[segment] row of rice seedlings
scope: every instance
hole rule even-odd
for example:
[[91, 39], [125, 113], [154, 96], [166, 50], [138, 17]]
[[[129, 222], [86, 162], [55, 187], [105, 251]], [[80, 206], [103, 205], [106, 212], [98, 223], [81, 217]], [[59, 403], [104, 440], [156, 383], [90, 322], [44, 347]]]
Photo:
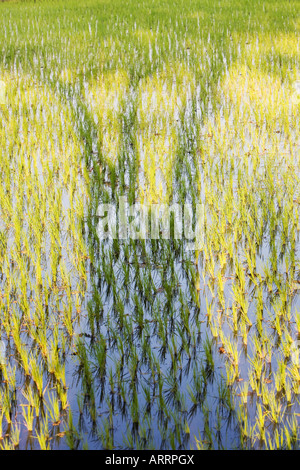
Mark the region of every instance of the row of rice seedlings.
[[190, 111], [192, 98], [195, 86], [195, 80], [192, 74], [180, 64], [169, 65], [162, 71], [150, 79], [148, 78], [141, 82], [138, 92], [137, 117], [137, 124], [135, 136], [136, 140], [137, 157], [140, 165], [139, 176], [140, 198], [141, 202], [153, 203], [170, 201], [172, 190], [172, 172], [178, 145], [178, 131], [183, 117], [188, 120]]
[[[39, 440], [41, 448], [48, 448], [44, 433], [36, 431], [46, 398], [47, 381], [51, 373], [55, 378], [55, 386], [58, 395], [54, 400], [50, 412], [51, 420], [56, 424], [58, 402], [62, 411], [68, 407], [67, 389], [63, 354], [67, 349], [63, 328], [58, 328], [60, 318], [54, 314], [62, 305], [61, 294], [79, 309], [78, 293], [74, 292], [78, 286], [81, 291], [80, 280], [86, 279], [85, 264], [85, 246], [82, 240], [81, 224], [74, 220], [83, 218], [83, 203], [79, 198], [84, 197], [84, 185], [80, 180], [77, 173], [80, 166], [78, 143], [72, 127], [70, 111], [62, 106], [59, 101], [44, 84], [38, 88], [26, 75], [15, 73], [11, 75], [7, 74], [4, 78], [11, 83], [7, 96], [7, 112], [2, 116], [1, 131], [1, 167], [3, 171], [1, 185], [1, 220], [6, 248], [1, 254], [1, 262], [6, 281], [1, 283], [2, 299], [2, 313], [6, 319], [4, 323], [6, 338], [2, 336], [4, 342], [12, 337], [15, 354], [15, 369], [16, 379], [20, 385], [31, 379], [26, 392], [27, 405], [18, 392], [14, 400], [21, 406], [23, 419], [20, 424], [14, 424], [11, 413], [11, 406], [5, 407], [4, 420], [13, 426], [9, 432], [9, 440], [16, 448], [21, 430], [25, 429]], [[4, 377], [12, 389], [17, 388], [12, 380], [11, 368], [6, 359], [2, 365]], [[65, 266], [66, 262], [71, 264], [74, 275], [68, 276]], [[65, 138], [66, 125], [69, 130], [68, 139]], [[9, 167], [14, 179], [6, 172]], [[67, 317], [66, 306], [61, 312]], [[72, 308], [71, 315], [73, 322], [75, 318]], [[8, 148], [12, 149], [9, 154], [4, 151]], [[5, 446], [10, 446], [5, 440]]]
[[[247, 167], [247, 159], [241, 160], [246, 167], [243, 173], [237, 173], [237, 202], [240, 206], [240, 211], [235, 213], [243, 227], [244, 233], [248, 233], [247, 250], [251, 248], [250, 254], [244, 251], [247, 264], [247, 276], [254, 283], [253, 292], [257, 291], [257, 316], [253, 318], [257, 327], [259, 337], [251, 335], [250, 345], [255, 346], [247, 361], [252, 367], [240, 393], [242, 406], [246, 406], [248, 399], [248, 379], [258, 400], [263, 399], [263, 405], [257, 404], [257, 412], [252, 428], [253, 420], [247, 420], [247, 409], [240, 417], [242, 435], [248, 439], [247, 445], [253, 446], [258, 445], [268, 447], [274, 437], [266, 432], [265, 416], [278, 427], [282, 424], [286, 408], [274, 398], [282, 393], [288, 404], [292, 407], [291, 384], [287, 377], [287, 364], [279, 360], [276, 352], [281, 345], [285, 361], [290, 360], [293, 338], [289, 326], [293, 314], [291, 309], [290, 296], [287, 291], [279, 256], [274, 255], [271, 250], [265, 249], [266, 256], [271, 255], [272, 269], [264, 272], [265, 278], [257, 272], [257, 260], [260, 256], [259, 247], [262, 243], [261, 232], [256, 230], [256, 221], [259, 217], [252, 219], [251, 212], [257, 210], [256, 196], [262, 197], [266, 187], [271, 186], [279, 207], [274, 214], [277, 227], [285, 234], [275, 238], [276, 228], [272, 226], [272, 219], [269, 219], [270, 246], [277, 246], [286, 253], [286, 244], [294, 245], [295, 235], [292, 228], [297, 224], [298, 213], [292, 204], [289, 221], [285, 219], [283, 198], [287, 198], [287, 205], [294, 196], [296, 188], [290, 179], [287, 183], [285, 197], [280, 184], [274, 188], [274, 173], [284, 180], [291, 167], [295, 170], [296, 155], [291, 154], [288, 167], [277, 166], [275, 149], [267, 150], [267, 138], [273, 146], [280, 146], [279, 138], [272, 138], [268, 132], [276, 132], [276, 126], [282, 124], [281, 140], [295, 141], [295, 135], [291, 135], [289, 130], [298, 112], [297, 106], [289, 101], [291, 87], [285, 89], [275, 81], [272, 85], [272, 90], [264, 95], [269, 101], [261, 100], [253, 90], [269, 89], [268, 82], [274, 79], [238, 66], [237, 71], [237, 80], [231, 83], [228, 77], [225, 82], [225, 90], [227, 102], [223, 109], [227, 111], [223, 118], [230, 122], [230, 128], [242, 139], [243, 145], [251, 148], [252, 164], [255, 163], [255, 153], [261, 156], [258, 145], [262, 139], [262, 133], [258, 134], [250, 124], [252, 119], [258, 127], [264, 126], [264, 138], [263, 145], [267, 159], [266, 166], [268, 173], [262, 172], [263, 190], [252, 184], [252, 176]], [[234, 275], [237, 282], [232, 284], [233, 302], [225, 318], [232, 318], [234, 333], [242, 336], [243, 342], [247, 344], [247, 333], [254, 322], [248, 314], [251, 302], [247, 301], [249, 287], [245, 285], [245, 272], [241, 264], [234, 259]], [[218, 181], [225, 181], [217, 168], [209, 162], [217, 150], [223, 146], [224, 163], [230, 154], [225, 151], [231, 141], [231, 135], [216, 120], [213, 127], [209, 127], [215, 139], [206, 143], [206, 168], [210, 168], [214, 178], [210, 179], [220, 192]], [[218, 322], [213, 321], [212, 335], [221, 339], [223, 357], [231, 359], [226, 361], [227, 381], [232, 386], [239, 376], [234, 370], [234, 364], [239, 362], [233, 358], [237, 353], [232, 340], [228, 341], [221, 329], [217, 331]], [[263, 288], [264, 283], [270, 293], [277, 289], [275, 300], [271, 302], [272, 313], [264, 317]], [[293, 247], [286, 257], [287, 265], [286, 273], [296, 272], [292, 253]], [[216, 244], [216, 236], [209, 231], [205, 245]], [[271, 364], [272, 354], [276, 355], [277, 371], [273, 372], [267, 366]], [[270, 326], [276, 330], [280, 344], [272, 339]], [[245, 139], [245, 130], [241, 126], [241, 122], [248, 122], [247, 132], [253, 132]], [[287, 439], [282, 441], [282, 446], [292, 447], [285, 427]], [[248, 182], [247, 195], [243, 195], [243, 180]], [[268, 210], [275, 210], [270, 202], [262, 199]], [[209, 276], [214, 279], [215, 275], [215, 268], [211, 269], [208, 265]], [[222, 288], [218, 287], [218, 295], [222, 303]], [[239, 106], [231, 108], [230, 101], [238, 102]], [[264, 380], [272, 385], [273, 390], [267, 389]], [[298, 367], [292, 362], [292, 374]], [[257, 191], [255, 197], [250, 199], [253, 190]], [[212, 322], [213, 314], [210, 309], [209, 317]], [[262, 120], [267, 114], [269, 119]], [[271, 375], [265, 375], [269, 369]], [[263, 412], [263, 407], [267, 407], [267, 411]], [[225, 230], [219, 225], [218, 230]], [[247, 332], [244, 338], [243, 329]], [[243, 217], [247, 212], [247, 220]], [[231, 215], [228, 220], [234, 220]], [[255, 239], [256, 247], [252, 244]], [[274, 89], [279, 91], [274, 94]]]

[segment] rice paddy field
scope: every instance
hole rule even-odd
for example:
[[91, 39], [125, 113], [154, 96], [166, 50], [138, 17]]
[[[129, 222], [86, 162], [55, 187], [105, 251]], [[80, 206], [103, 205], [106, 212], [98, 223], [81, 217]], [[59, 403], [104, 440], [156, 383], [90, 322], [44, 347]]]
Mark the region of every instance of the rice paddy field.
[[[299, 448], [300, 384], [299, 340], [300, 336], [300, 186], [300, 2], [296, 0], [39, 0], [0, 2], [0, 449], [135, 449], [295, 449]], [[125, 198], [128, 204], [203, 207], [203, 244], [188, 250], [188, 236], [177, 237], [172, 223], [169, 237], [102, 237], [99, 231], [102, 204], [118, 207]]]

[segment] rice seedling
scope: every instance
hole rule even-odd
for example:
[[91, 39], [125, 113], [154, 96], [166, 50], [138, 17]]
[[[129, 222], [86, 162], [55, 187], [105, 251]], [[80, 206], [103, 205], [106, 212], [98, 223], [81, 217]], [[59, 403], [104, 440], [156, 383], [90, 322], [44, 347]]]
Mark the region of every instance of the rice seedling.
[[23, 416], [26, 428], [28, 429], [28, 432], [32, 432], [33, 430], [34, 414], [34, 410], [31, 406], [25, 405], [22, 406], [23, 412]]
[[13, 423], [10, 433], [10, 440], [13, 447], [16, 448], [19, 446], [20, 438], [20, 428], [16, 422], [14, 425]]
[[59, 402], [57, 397], [53, 395], [50, 397], [49, 395], [49, 404], [47, 407], [48, 411], [52, 421], [53, 426], [56, 426], [60, 424], [60, 415]]
[[40, 432], [36, 431], [36, 437], [38, 441], [40, 448], [40, 450], [50, 450], [49, 434], [48, 425], [48, 415], [46, 414], [45, 418], [40, 422], [39, 431]]

